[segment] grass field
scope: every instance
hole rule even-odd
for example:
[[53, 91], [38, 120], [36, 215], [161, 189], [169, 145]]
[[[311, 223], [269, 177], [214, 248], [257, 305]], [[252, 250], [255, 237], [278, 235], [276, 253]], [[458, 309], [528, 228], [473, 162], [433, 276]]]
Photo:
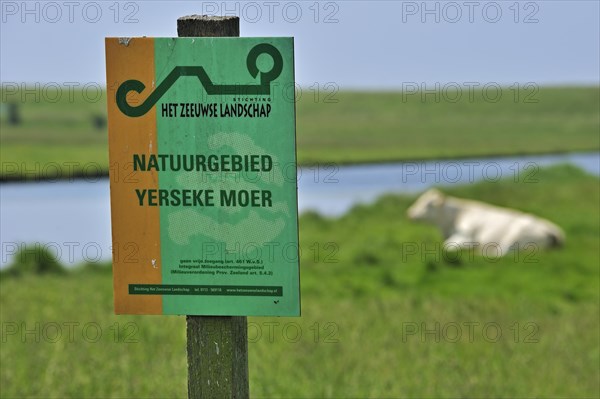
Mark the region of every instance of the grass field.
[[[538, 183], [488, 182], [446, 190], [451, 194], [516, 208], [548, 218], [564, 228], [568, 240], [562, 249], [543, 252], [521, 251], [498, 260], [461, 253], [459, 261], [450, 261], [439, 249], [440, 236], [433, 226], [409, 223], [403, 214], [414, 198], [387, 195], [371, 206], [359, 206], [340, 218], [330, 219], [308, 213], [300, 218], [302, 298], [302, 318], [250, 318], [249, 341], [251, 397], [503, 397], [588, 398], [600, 396], [599, 300], [600, 180], [571, 167], [562, 166], [540, 171]], [[65, 275], [0, 277], [2, 335], [0, 388], [2, 397], [186, 397], [185, 318], [113, 316], [111, 271], [90, 268]], [[24, 329], [34, 330], [39, 322], [40, 342], [35, 342], [35, 332], [24, 336]], [[71, 340], [64, 323], [78, 323]], [[64, 326], [58, 340], [54, 323]], [[103, 335], [94, 342], [100, 328]]]
[[[367, 92], [342, 92], [319, 97], [317, 103], [313, 92], [305, 89], [297, 104], [297, 131], [298, 159], [300, 164], [377, 162], [402, 160], [544, 153], [600, 149], [600, 113], [600, 92], [598, 88], [541, 88], [538, 93], [531, 90], [503, 88], [501, 98], [496, 102], [476, 89], [471, 100], [466, 90], [458, 101], [454, 102], [455, 94], [441, 92], [438, 99], [433, 95]], [[21, 125], [9, 126], [5, 111], [0, 122], [0, 131], [2, 168], [0, 178], [22, 178], [53, 177], [59, 173], [64, 179], [72, 171], [77, 174], [94, 174], [108, 169], [107, 136], [105, 128], [93, 128], [93, 117], [105, 115], [105, 95], [92, 102], [83, 99], [96, 96], [75, 91], [72, 100], [64, 93], [58, 102], [49, 102], [57, 95], [41, 91], [38, 97], [1, 93], [2, 101], [28, 100], [20, 103]]]

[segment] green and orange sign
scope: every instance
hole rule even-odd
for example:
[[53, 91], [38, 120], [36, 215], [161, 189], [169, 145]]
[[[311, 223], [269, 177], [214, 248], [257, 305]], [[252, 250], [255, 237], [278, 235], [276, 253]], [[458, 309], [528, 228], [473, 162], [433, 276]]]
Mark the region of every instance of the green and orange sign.
[[117, 314], [152, 314], [296, 316], [300, 314], [295, 141], [295, 115], [293, 49], [293, 38], [106, 38], [110, 172], [115, 310]]

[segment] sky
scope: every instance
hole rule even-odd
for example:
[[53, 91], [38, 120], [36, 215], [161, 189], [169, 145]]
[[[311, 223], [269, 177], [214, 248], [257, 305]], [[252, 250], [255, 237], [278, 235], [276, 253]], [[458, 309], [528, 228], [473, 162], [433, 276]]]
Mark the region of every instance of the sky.
[[473, 83], [560, 85], [569, 84], [600, 85], [600, 1], [396, 1], [298, 1], [294, 2], [264, 1], [245, 2], [197, 1], [81, 1], [27, 2], [2, 0], [0, 4], [0, 81], [19, 84], [79, 82], [105, 85], [104, 37], [137, 36], [175, 37], [177, 17], [192, 14], [239, 15], [242, 36], [294, 36], [296, 80], [299, 85], [327, 88], [329, 83], [343, 89], [396, 90], [414, 84], [428, 88], [456, 84], [464, 86]]

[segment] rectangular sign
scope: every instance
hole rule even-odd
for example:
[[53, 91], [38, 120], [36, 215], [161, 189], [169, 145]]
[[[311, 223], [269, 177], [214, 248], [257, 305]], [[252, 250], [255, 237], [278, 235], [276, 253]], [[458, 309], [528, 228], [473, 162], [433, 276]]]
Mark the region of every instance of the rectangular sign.
[[148, 314], [298, 316], [300, 311], [295, 135], [293, 38], [106, 38], [109, 142], [115, 313], [120, 314]]

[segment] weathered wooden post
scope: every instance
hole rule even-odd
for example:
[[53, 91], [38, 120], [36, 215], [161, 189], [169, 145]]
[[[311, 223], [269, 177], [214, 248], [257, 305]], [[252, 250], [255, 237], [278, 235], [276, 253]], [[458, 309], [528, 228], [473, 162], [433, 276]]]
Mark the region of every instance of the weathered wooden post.
[[[187, 315], [188, 398], [249, 398], [248, 361], [247, 330], [247, 318], [243, 316], [193, 316]], [[177, 22], [178, 37], [239, 37], [239, 17], [227, 16], [223, 17], [191, 15], [179, 18]]]

